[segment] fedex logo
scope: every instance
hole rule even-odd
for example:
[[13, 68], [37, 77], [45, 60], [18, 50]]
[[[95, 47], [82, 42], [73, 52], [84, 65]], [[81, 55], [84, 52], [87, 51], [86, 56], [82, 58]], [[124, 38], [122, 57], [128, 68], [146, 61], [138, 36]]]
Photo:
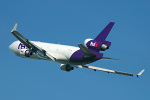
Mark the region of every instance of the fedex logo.
[[29, 48], [25, 47], [25, 45], [21, 43], [18, 45], [18, 49], [26, 49], [24, 48], [28, 49]]
[[97, 47], [98, 46], [97, 42], [93, 43], [95, 42], [91, 42], [90, 45], [91, 46]]

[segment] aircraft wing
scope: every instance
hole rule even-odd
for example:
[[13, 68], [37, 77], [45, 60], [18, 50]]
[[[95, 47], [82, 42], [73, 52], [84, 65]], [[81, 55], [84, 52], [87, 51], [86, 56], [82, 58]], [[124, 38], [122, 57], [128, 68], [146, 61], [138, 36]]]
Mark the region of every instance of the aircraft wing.
[[107, 72], [108, 73], [112, 73], [124, 75], [131, 76], [137, 76], [137, 77], [142, 75], [142, 74], [144, 71], [144, 69], [140, 72], [137, 74], [128, 73], [119, 71], [112, 70], [104, 68], [94, 66], [88, 65], [83, 65], [82, 67], [90, 69], [93, 69], [94, 71], [98, 70], [99, 71]]
[[52, 56], [47, 52], [43, 49], [34, 44], [23, 36], [18, 32], [17, 33], [16, 27], [17, 29], [17, 25], [16, 23], [12, 31], [11, 32], [14, 36], [28, 48], [30, 49], [28, 50], [32, 50], [30, 51], [37, 53], [38, 55], [39, 56], [44, 59], [50, 59], [54, 61], [57, 59]]

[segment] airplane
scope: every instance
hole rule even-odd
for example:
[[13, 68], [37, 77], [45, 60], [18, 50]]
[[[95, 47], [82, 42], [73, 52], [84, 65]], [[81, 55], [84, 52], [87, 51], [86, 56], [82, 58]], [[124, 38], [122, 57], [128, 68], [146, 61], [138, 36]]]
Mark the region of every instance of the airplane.
[[64, 71], [69, 72], [75, 68], [86, 68], [91, 69], [95, 71], [101, 71], [109, 73], [113, 73], [118, 74], [130, 76], [141, 76], [144, 71], [144, 69], [137, 74], [135, 74], [124, 72], [113, 70], [108, 69], [94, 66], [90, 65], [89, 64], [98, 60], [104, 59], [111, 60], [120, 60], [122, 59], [117, 59], [105, 57], [103, 57], [103, 53], [99, 53], [102, 51], [108, 50], [111, 45], [111, 42], [107, 41], [106, 40], [107, 37], [115, 23], [116, 22], [110, 22], [98, 35], [95, 39], [87, 39], [84, 41], [84, 45], [80, 44], [78, 44], [78, 47], [71, 46], [65, 45], [55, 44], [42, 42], [36, 41], [31, 41], [26, 38], [17, 31], [17, 24], [15, 24], [13, 30], [10, 32], [19, 40], [14, 42], [9, 46], [10, 51], [16, 55], [23, 58], [28, 58], [42, 60], [52, 61], [60, 63], [60, 69]]

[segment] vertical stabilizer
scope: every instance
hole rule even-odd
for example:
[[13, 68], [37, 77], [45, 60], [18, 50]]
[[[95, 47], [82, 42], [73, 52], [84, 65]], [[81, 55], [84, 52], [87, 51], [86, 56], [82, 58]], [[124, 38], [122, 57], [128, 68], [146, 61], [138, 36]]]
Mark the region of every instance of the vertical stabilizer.
[[94, 40], [97, 41], [105, 41], [105, 40], [107, 37], [112, 28], [115, 23], [116, 22], [110, 22], [100, 33]]

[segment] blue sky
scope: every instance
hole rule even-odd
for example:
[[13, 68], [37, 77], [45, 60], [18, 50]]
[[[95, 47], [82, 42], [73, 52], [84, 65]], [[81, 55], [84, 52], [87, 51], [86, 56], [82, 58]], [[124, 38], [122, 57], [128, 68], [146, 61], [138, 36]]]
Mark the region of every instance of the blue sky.
[[[22, 0], [3, 0], [0, 4], [0, 38], [1, 52], [0, 75], [0, 100], [51, 100], [49, 99], [56, 100], [105, 100], [149, 100], [150, 96], [150, 63], [149, 58], [150, 54], [149, 49], [150, 51], [150, 30], [150, 1], [148, 0], [74, 0], [29, 0], [20, 1]], [[92, 65], [122, 71], [133, 73], [138, 73], [142, 68], [146, 70], [141, 77], [138, 78], [106, 73], [87, 69], [76, 69], [70, 72], [65, 72], [60, 69], [60, 64], [53, 62], [43, 61], [21, 58], [17, 57], [9, 51], [8, 46], [16, 39], [10, 32], [17, 21], [18, 25], [18, 31], [26, 37], [31, 40], [63, 44], [77, 46], [78, 43], [83, 43], [86, 38], [95, 38], [104, 27], [111, 21], [116, 23], [115, 24], [107, 39], [113, 43], [108, 51], [103, 52], [105, 57], [117, 58], [127, 60], [123, 62], [115, 61], [101, 60], [91, 64]]]

